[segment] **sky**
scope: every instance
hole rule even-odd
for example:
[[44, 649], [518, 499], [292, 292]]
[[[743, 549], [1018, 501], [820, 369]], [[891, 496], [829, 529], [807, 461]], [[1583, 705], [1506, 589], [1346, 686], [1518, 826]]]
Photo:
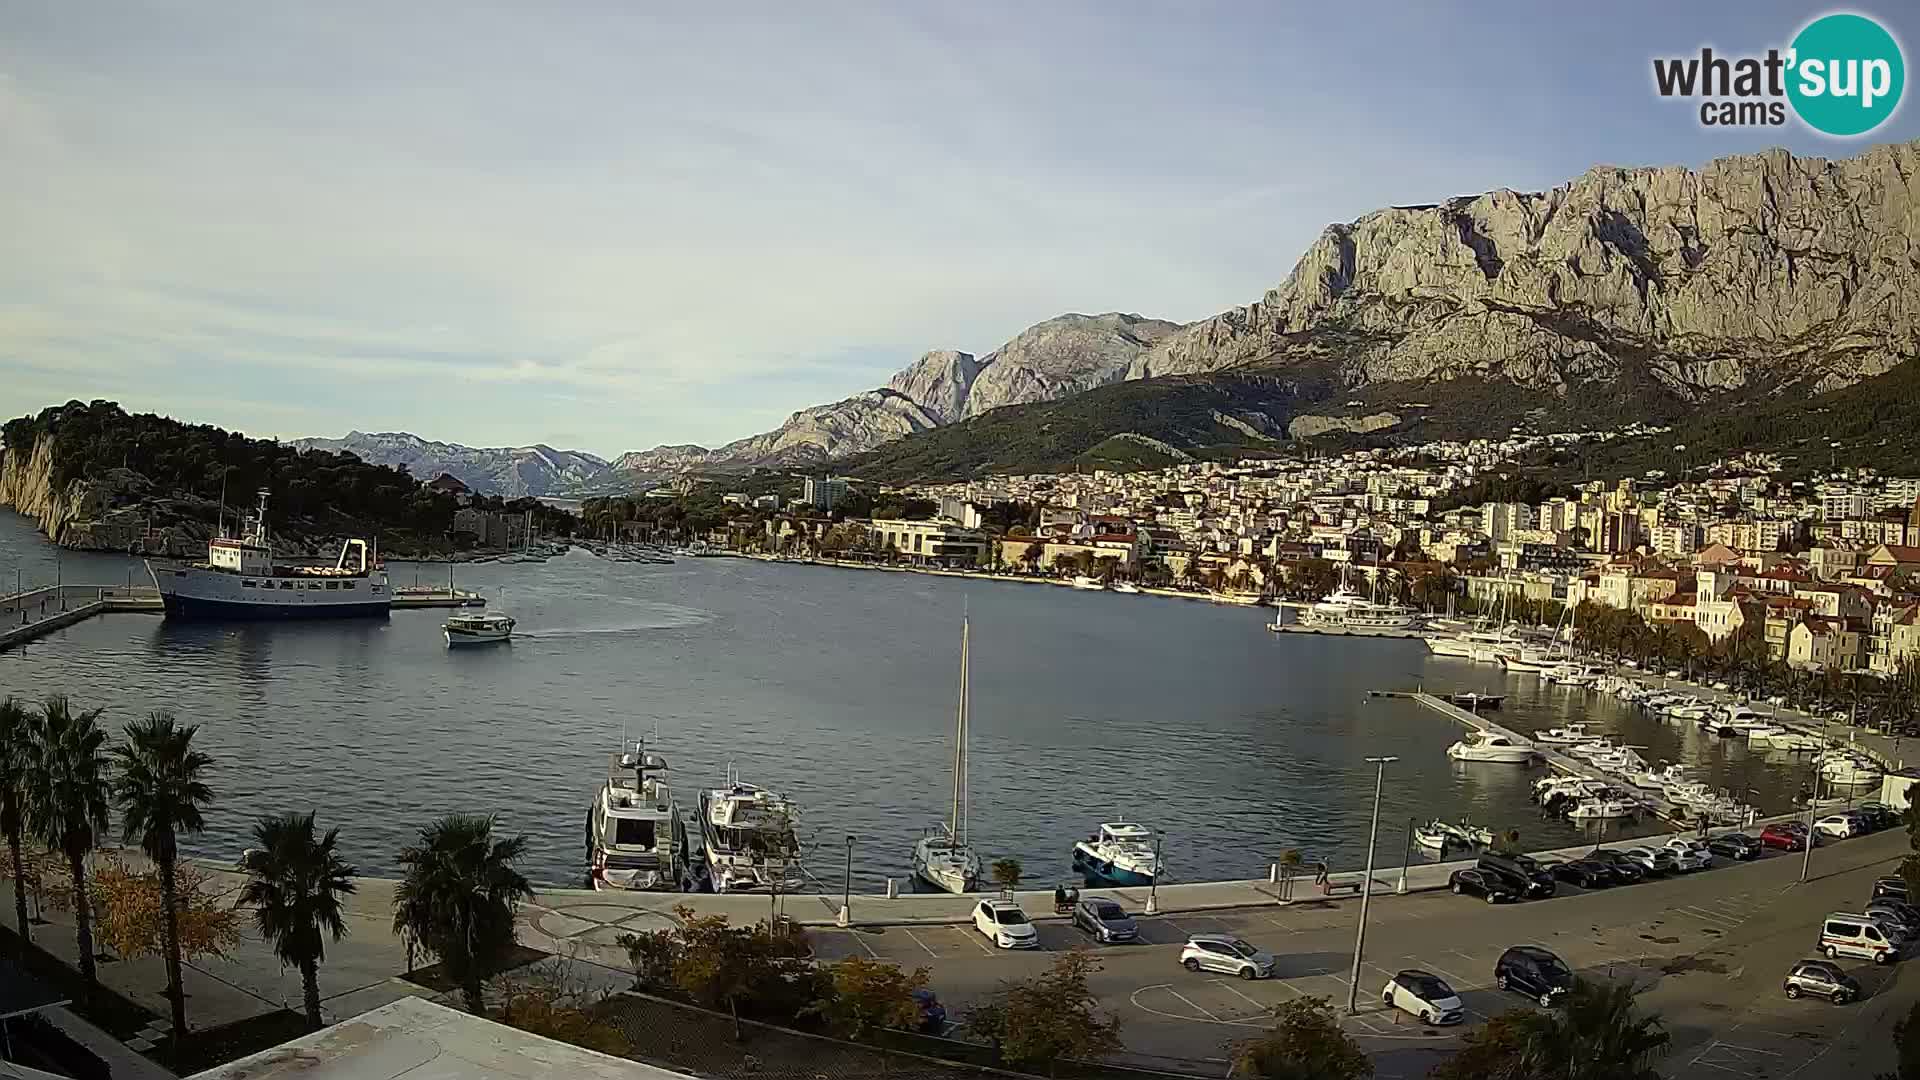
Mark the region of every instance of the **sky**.
[[[1920, 135], [1920, 110], [1911, 103], [1864, 139], [1834, 140], [1802, 128], [1702, 129], [1691, 106], [1653, 95], [1650, 57], [1783, 46], [1822, 4], [1250, 3], [656, 4], [627, 0], [527, 2], [0, 1], [0, 415], [91, 397], [279, 438], [395, 429], [472, 445], [546, 444], [608, 455], [665, 443], [715, 444], [776, 426], [793, 410], [874, 387], [930, 348], [986, 353], [1027, 326], [1063, 312], [1123, 311], [1187, 322], [1251, 301], [1281, 281], [1321, 228], [1377, 208], [1505, 187], [1544, 190], [1596, 165], [1686, 164], [1777, 145], [1832, 158]], [[1856, 9], [1892, 28], [1914, 62], [1920, 11], [1885, 2]]]

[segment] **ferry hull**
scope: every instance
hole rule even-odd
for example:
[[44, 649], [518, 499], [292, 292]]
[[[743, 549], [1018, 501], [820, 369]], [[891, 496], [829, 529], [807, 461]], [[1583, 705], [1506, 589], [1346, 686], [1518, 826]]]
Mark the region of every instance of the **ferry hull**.
[[170, 619], [193, 620], [283, 620], [329, 618], [387, 618], [390, 614], [390, 604], [383, 602], [312, 604], [291, 604], [235, 602], [187, 596], [163, 592], [161, 596], [165, 614]]
[[1131, 886], [1150, 885], [1155, 881], [1153, 875], [1117, 866], [1089, 853], [1082, 848], [1076, 847], [1073, 853], [1074, 869], [1090, 883], [1117, 886]]

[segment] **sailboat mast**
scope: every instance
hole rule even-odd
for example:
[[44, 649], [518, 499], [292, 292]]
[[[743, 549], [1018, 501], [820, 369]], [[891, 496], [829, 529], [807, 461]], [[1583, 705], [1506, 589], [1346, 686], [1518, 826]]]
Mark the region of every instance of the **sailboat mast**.
[[962, 641], [959, 702], [956, 719], [956, 736], [953, 766], [953, 784], [952, 805], [949, 823], [949, 835], [956, 842], [961, 841], [963, 824], [962, 811], [962, 796], [965, 774], [966, 732], [968, 688], [968, 659], [970, 628], [968, 620], [963, 616], [963, 632]]

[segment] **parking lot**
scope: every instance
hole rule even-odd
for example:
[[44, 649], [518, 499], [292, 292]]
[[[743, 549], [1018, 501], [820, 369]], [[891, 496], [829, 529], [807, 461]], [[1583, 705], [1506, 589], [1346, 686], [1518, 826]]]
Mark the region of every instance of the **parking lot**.
[[[1556, 898], [1496, 906], [1439, 891], [1377, 901], [1372, 908], [1357, 1014], [1344, 1019], [1348, 1031], [1375, 1056], [1380, 1077], [1419, 1076], [1468, 1029], [1525, 1000], [1493, 987], [1494, 962], [1513, 943], [1543, 944], [1586, 977], [1633, 981], [1674, 1034], [1673, 1075], [1735, 1075], [1767, 1080], [1833, 1064], [1834, 1047], [1854, 1033], [1875, 1040], [1873, 1017], [1912, 996], [1895, 992], [1901, 967], [1877, 969], [1867, 961], [1842, 962], [1870, 990], [1867, 1000], [1846, 1006], [1782, 997], [1779, 982], [1793, 961], [1810, 955], [1818, 921], [1829, 910], [1859, 910], [1870, 882], [1906, 849], [1904, 834], [1893, 832], [1821, 847], [1814, 857], [1815, 881], [1798, 886], [1799, 854], [1785, 853], [1633, 885], [1585, 891], [1563, 883]], [[1121, 1019], [1129, 1049], [1163, 1057], [1223, 1060], [1225, 1044], [1260, 1031], [1272, 1006], [1299, 996], [1325, 997], [1343, 1012], [1349, 989], [1357, 900], [1344, 899], [1168, 917], [1138, 917], [1139, 942], [1099, 946], [1063, 921], [1038, 922], [1039, 949], [1002, 951], [968, 926], [923, 926], [814, 931], [815, 948], [827, 960], [858, 953], [931, 972], [931, 984], [955, 1016], [1006, 980], [1037, 975], [1060, 950], [1092, 946], [1102, 962], [1091, 987]], [[1468, 1014], [1464, 1025], [1436, 1030], [1380, 1003], [1381, 988], [1404, 968], [1421, 968], [1443, 978], [1460, 994]], [[1180, 968], [1179, 947], [1193, 934], [1225, 934], [1244, 939], [1277, 957], [1274, 979], [1252, 981]]]

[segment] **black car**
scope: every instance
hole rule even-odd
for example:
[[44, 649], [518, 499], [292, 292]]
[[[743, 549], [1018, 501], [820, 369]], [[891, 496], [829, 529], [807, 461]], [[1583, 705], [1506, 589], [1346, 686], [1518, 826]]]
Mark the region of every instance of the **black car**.
[[1557, 880], [1588, 889], [1607, 887], [1613, 885], [1616, 879], [1609, 866], [1586, 858], [1566, 862], [1554, 861], [1542, 863], [1543, 868], [1547, 869]]
[[1876, 879], [1872, 887], [1872, 894], [1871, 899], [1892, 898], [1904, 901], [1909, 900], [1909, 889], [1904, 878], [1897, 876], [1889, 876]]
[[1138, 937], [1138, 930], [1134, 920], [1116, 902], [1102, 898], [1090, 898], [1079, 901], [1073, 908], [1072, 921], [1075, 928], [1090, 934], [1102, 942], [1132, 941]]
[[1464, 868], [1453, 872], [1449, 880], [1450, 889], [1457, 895], [1480, 895], [1490, 904], [1519, 899], [1524, 891], [1524, 884], [1502, 872], [1479, 868]]
[[1707, 841], [1707, 847], [1714, 855], [1735, 860], [1750, 860], [1758, 858], [1762, 851], [1762, 846], [1757, 839], [1742, 833], [1730, 833], [1713, 837]]
[[1478, 861], [1478, 868], [1504, 874], [1523, 885], [1523, 894], [1528, 898], [1548, 897], [1555, 895], [1557, 888], [1554, 875], [1543, 868], [1532, 857], [1522, 854], [1509, 855], [1491, 852], [1482, 853]]
[[1537, 1000], [1543, 1007], [1550, 1007], [1573, 986], [1573, 972], [1557, 955], [1540, 946], [1524, 945], [1508, 948], [1497, 961], [1494, 968], [1494, 982], [1498, 989], [1512, 991]]
[[1645, 867], [1629, 858], [1624, 853], [1611, 849], [1601, 848], [1589, 853], [1587, 859], [1605, 864], [1614, 872], [1616, 879], [1623, 884], [1632, 884], [1642, 882], [1648, 875]]
[[1868, 802], [1857, 808], [1855, 812], [1869, 819], [1871, 831], [1877, 831], [1896, 826], [1900, 821], [1900, 815], [1885, 805], [1877, 802]]

